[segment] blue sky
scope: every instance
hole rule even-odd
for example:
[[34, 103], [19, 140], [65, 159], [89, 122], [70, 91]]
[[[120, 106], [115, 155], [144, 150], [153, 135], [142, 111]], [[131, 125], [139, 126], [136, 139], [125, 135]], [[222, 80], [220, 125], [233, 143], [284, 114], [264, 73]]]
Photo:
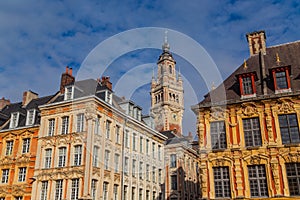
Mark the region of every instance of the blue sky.
[[[145, 1], [79, 1], [63, 0], [57, 1], [14, 0], [0, 2], [0, 79], [1, 89], [0, 95], [14, 102], [21, 100], [23, 91], [30, 90], [37, 92], [40, 96], [48, 95], [54, 93], [58, 90], [61, 73], [65, 70], [65, 66], [73, 67], [75, 76], [81, 64], [90, 52], [101, 42], [121, 32], [135, 28], [148, 27], [159, 27], [180, 32], [194, 39], [207, 51], [215, 63], [223, 78], [225, 78], [237, 68], [249, 54], [245, 34], [257, 30], [265, 30], [267, 37], [267, 46], [300, 40], [300, 4], [296, 1], [263, 0], [259, 1], [193, 0], [186, 1], [182, 0], [172, 1], [153, 0]], [[178, 55], [174, 55], [186, 80], [193, 86], [187, 86], [185, 95], [187, 116], [185, 116], [184, 132], [195, 131], [195, 117], [190, 111], [190, 106], [200, 100], [208, 90], [201, 77], [194, 77], [189, 63]], [[105, 73], [111, 77], [114, 84], [132, 68], [147, 63], [155, 63], [160, 53], [157, 49], [146, 49], [127, 53], [114, 61]], [[143, 113], [147, 113], [149, 105], [149, 86], [141, 85], [131, 97], [145, 108]], [[144, 74], [148, 74], [149, 70], [144, 70]], [[172, 51], [172, 40], [169, 41]], [[192, 92], [196, 98], [191, 98]], [[163, 34], [160, 39], [163, 43]]]

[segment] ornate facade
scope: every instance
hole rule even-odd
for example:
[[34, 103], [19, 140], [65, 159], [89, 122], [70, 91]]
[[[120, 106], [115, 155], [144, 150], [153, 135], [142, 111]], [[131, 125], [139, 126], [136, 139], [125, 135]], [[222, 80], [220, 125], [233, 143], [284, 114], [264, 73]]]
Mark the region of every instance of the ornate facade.
[[202, 196], [203, 199], [296, 199], [300, 198], [300, 172], [299, 146], [300, 140], [299, 128], [300, 114], [300, 83], [299, 79], [300, 73], [300, 61], [299, 57], [300, 47], [300, 42], [289, 43], [266, 48], [264, 31], [247, 34], [251, 56], [231, 75], [217, 88], [206, 95], [204, 100], [192, 108], [197, 116], [197, 126], [199, 139], [200, 161], [200, 172]]
[[142, 121], [140, 108], [131, 101], [127, 101], [114, 95], [111, 89], [111, 84], [107, 76], [100, 80], [94, 80], [90, 79], [76, 82], [65, 86], [64, 92], [52, 103], [40, 107], [41, 113], [41, 123], [38, 140], [37, 160], [34, 175], [36, 180], [33, 185], [33, 199], [110, 199], [163, 199], [162, 186], [164, 174], [163, 165], [165, 136], [148, 127]]
[[32, 184], [35, 181], [33, 177], [34, 169], [36, 158], [37, 139], [39, 130], [39, 121], [40, 119], [38, 106], [48, 102], [52, 99], [53, 96], [38, 98], [37, 94], [30, 91], [25, 91], [23, 97], [23, 102], [17, 103], [11, 103], [8, 101], [1, 102], [2, 106], [0, 116], [1, 120], [0, 129], [0, 171], [1, 175], [0, 186], [0, 199], [11, 200], [31, 200]]

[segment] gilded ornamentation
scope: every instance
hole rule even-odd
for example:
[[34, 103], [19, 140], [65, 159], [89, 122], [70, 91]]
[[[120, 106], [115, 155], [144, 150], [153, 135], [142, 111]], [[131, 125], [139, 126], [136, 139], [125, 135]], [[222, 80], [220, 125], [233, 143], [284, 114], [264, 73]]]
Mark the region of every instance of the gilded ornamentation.
[[215, 120], [224, 119], [226, 118], [226, 113], [225, 109], [218, 107], [215, 107], [211, 108], [211, 114], [210, 112], [211, 120]]
[[242, 113], [246, 116], [250, 117], [258, 114], [257, 108], [255, 104], [251, 103], [246, 103], [248, 104], [242, 104]]
[[285, 101], [278, 105], [278, 112], [282, 113], [286, 113], [293, 112], [294, 110], [294, 104], [291, 102], [289, 102]]

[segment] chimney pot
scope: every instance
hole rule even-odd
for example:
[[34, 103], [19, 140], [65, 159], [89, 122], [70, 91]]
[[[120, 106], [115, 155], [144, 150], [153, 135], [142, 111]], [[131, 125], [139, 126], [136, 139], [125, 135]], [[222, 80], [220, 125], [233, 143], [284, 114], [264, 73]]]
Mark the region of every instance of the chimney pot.
[[73, 76], [72, 75], [72, 68], [69, 68], [69, 75]]
[[67, 65], [66, 67], [66, 72], [64, 73], [62, 73], [61, 78], [60, 89], [60, 93], [63, 94], [65, 90], [65, 86], [70, 84], [74, 82], [75, 80], [75, 79], [72, 75], [72, 68], [69, 68]]
[[265, 56], [266, 52], [266, 38], [265, 31], [261, 30], [262, 31], [257, 31], [250, 33], [246, 34], [246, 36], [248, 43], [249, 47], [250, 55], [251, 56], [259, 54], [259, 52], [262, 52]]
[[70, 67], [66, 66], [66, 72], [64, 73], [68, 74], [69, 68]]

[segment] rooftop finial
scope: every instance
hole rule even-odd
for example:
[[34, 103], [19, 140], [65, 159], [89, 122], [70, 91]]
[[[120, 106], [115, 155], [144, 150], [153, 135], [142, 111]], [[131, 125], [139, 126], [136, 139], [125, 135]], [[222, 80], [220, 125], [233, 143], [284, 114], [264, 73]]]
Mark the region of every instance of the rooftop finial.
[[168, 31], [166, 29], [165, 32], [164, 43], [162, 47], [163, 51], [169, 51], [170, 47], [168, 43], [168, 39], [167, 35]]
[[246, 70], [248, 68], [246, 60], [244, 58], [244, 70]]
[[280, 59], [279, 55], [280, 54], [276, 53], [276, 62], [279, 63], [281, 62]]

